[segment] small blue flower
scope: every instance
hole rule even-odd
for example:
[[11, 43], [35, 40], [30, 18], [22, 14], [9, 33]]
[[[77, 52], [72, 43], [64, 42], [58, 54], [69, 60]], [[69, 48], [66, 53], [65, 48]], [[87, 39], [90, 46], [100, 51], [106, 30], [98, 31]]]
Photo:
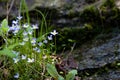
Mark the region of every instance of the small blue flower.
[[14, 76], [14, 78], [19, 78], [19, 73], [16, 73]]
[[48, 40], [52, 40], [53, 39], [51, 34], [49, 37], [48, 35]]
[[19, 31], [19, 28], [15, 28], [16, 29], [12, 32], [16, 35]]
[[36, 38], [33, 38], [31, 41], [32, 44], [35, 44], [36, 42]]
[[22, 16], [20, 15], [16, 18], [19, 20], [23, 19], [22, 18]]
[[9, 27], [9, 31], [12, 31], [16, 28], [13, 27]]
[[45, 40], [42, 42], [47, 44], [48, 42], [49, 41]]
[[39, 42], [38, 45], [41, 46], [44, 44], [41, 42]]
[[29, 63], [33, 63], [34, 61], [33, 57], [32, 59], [30, 58], [29, 57], [27, 62]]
[[39, 48], [38, 47], [34, 47], [36, 48], [33, 48], [33, 50], [39, 53], [40, 52], [41, 52]]
[[59, 33], [55, 31], [57, 30], [52, 30], [54, 31], [50, 33], [55, 36], [56, 35]]
[[17, 58], [13, 58], [14, 62], [15, 63], [19, 62], [19, 59]]
[[14, 55], [15, 54], [17, 57], [20, 53], [21, 52], [12, 51]]
[[18, 20], [13, 20], [12, 23], [13, 24], [17, 25], [18, 24]]
[[15, 25], [13, 23], [11, 28], [10, 26], [8, 31], [12, 31], [15, 35], [19, 32], [20, 28], [20, 26], [19, 25]]
[[27, 58], [27, 56], [23, 55], [21, 56], [23, 60]]
[[41, 51], [39, 48], [36, 52], [40, 53]]
[[28, 33], [30, 35], [32, 35], [33, 31], [31, 30], [29, 30]]
[[37, 25], [32, 25], [32, 29], [38, 29], [38, 25], [36, 24]]
[[28, 25], [27, 23], [23, 25], [23, 28], [28, 28], [29, 27], [29, 23]]

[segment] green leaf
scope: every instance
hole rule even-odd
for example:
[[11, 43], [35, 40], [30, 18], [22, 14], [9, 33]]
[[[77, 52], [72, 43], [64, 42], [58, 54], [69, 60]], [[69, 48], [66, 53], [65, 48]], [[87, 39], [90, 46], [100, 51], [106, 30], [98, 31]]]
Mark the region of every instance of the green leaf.
[[55, 65], [47, 63], [47, 70], [50, 75], [56, 80], [64, 80], [64, 78], [60, 75], [58, 73], [55, 67]]
[[59, 75], [58, 80], [64, 80], [64, 78], [63, 77]]
[[8, 29], [9, 29], [8, 24], [8, 23], [7, 19], [4, 19], [1, 24], [1, 31], [0, 32], [3, 32], [4, 34], [7, 33]]
[[9, 44], [8, 49], [12, 50], [13, 49], [20, 44], [18, 43], [14, 43], [16, 44], [10, 45]]
[[120, 66], [120, 63], [117, 63], [117, 66]]
[[66, 80], [74, 80], [76, 73], [77, 75], [77, 70], [71, 70], [66, 76]]
[[77, 74], [77, 70], [72, 70], [68, 73], [71, 73], [75, 75]]
[[7, 49], [0, 50], [0, 55], [5, 55], [12, 58], [16, 57], [15, 53], [14, 55], [12, 51], [13, 50], [10, 50], [6, 48]]
[[47, 70], [48, 72], [53, 78], [58, 79], [59, 75], [55, 67], [55, 65], [47, 63]]
[[69, 39], [67, 40], [70, 42], [75, 42], [75, 40]]

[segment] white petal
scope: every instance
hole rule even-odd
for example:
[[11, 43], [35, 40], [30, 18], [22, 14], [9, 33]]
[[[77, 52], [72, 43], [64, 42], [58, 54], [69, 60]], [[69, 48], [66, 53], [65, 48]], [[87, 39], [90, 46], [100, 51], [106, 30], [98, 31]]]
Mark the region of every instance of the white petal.
[[59, 33], [55, 31], [57, 30], [55, 30], [52, 32], [50, 33], [55, 36], [55, 35]]
[[52, 35], [50, 35], [49, 37], [48, 35], [48, 40], [52, 40]]
[[21, 18], [23, 17], [19, 15], [17, 18], [19, 20], [23, 19]]
[[23, 60], [27, 58], [25, 57], [27, 56], [23, 55], [21, 56]]
[[31, 60], [29, 57], [27, 62], [31, 63], [35, 61], [34, 60], [33, 57]]
[[20, 60], [17, 58], [13, 58], [15, 64], [16, 63]]

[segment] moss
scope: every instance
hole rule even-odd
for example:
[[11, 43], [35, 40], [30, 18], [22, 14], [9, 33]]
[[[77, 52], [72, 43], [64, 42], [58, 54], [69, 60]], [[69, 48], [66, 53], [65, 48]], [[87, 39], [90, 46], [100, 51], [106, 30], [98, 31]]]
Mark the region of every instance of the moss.
[[87, 28], [88, 30], [92, 30], [93, 28], [94, 27], [90, 24], [84, 24], [84, 28]]
[[86, 8], [80, 15], [81, 21], [84, 23], [94, 23], [92, 22], [97, 23], [99, 22], [97, 21], [100, 21], [99, 11], [96, 7], [92, 6], [90, 6]]
[[[81, 28], [65, 28], [60, 31], [58, 32], [60, 32], [58, 37], [57, 38], [57, 47], [58, 51], [62, 51], [65, 47], [65, 50], [71, 50], [71, 46], [72, 47], [74, 43], [76, 43], [75, 48], [80, 47], [80, 45], [91, 40], [97, 35], [99, 31], [94, 30], [92, 25], [90, 24], [86, 24]], [[95, 33], [97, 34], [94, 34]]]
[[[77, 47], [86, 42], [89, 40], [91, 40], [98, 35], [102, 33], [102, 34], [106, 33], [110, 33], [112, 30], [114, 28], [119, 25], [120, 25], [119, 21], [120, 19], [120, 12], [114, 5], [114, 3], [112, 4], [112, 0], [111, 1], [111, 3], [107, 4], [106, 1], [99, 9], [94, 6], [92, 6], [86, 7], [86, 8], [80, 15], [81, 22], [84, 24], [82, 28], [67, 28], [61, 31], [60, 32], [61, 35], [63, 35], [62, 38], [60, 38], [57, 42], [58, 46], [59, 45], [63, 44], [63, 47], [60, 48], [63, 49], [61, 48], [66, 47], [66, 49], [71, 49], [71, 45], [72, 46], [74, 42], [77, 43], [76, 47]], [[74, 41], [73, 42], [69, 42], [68, 38], [69, 39]]]
[[111, 8], [115, 7], [115, 0], [107, 0], [103, 3], [102, 7], [103, 6]]
[[118, 23], [116, 20], [119, 16], [120, 14], [119, 10], [115, 5], [115, 1], [113, 0], [106, 0], [105, 4], [104, 2], [103, 4], [100, 8], [100, 12], [102, 13], [100, 13], [102, 21], [103, 21], [105, 27], [106, 26], [112, 27], [119, 26], [115, 24]]
[[[113, 29], [118, 26], [120, 25], [119, 20], [120, 22], [120, 13], [119, 9], [115, 6], [113, 1], [115, 0], [107, 0], [102, 4], [104, 5], [102, 5], [98, 8], [92, 5], [93, 6], [89, 6], [85, 8], [83, 12], [81, 12], [79, 17], [80, 17], [81, 24], [82, 22], [83, 24], [82, 28], [64, 28], [64, 30], [60, 31], [60, 35], [62, 35], [62, 38], [59, 38], [57, 42], [58, 46], [59, 45], [63, 44], [63, 47], [60, 48], [66, 47], [66, 49], [71, 49], [71, 45], [72, 46], [74, 42], [78, 44], [75, 46], [78, 47], [82, 44], [88, 41], [88, 40], [92, 40], [95, 37], [100, 34], [107, 34], [114, 31], [113, 30]], [[69, 40], [72, 40], [73, 42], [69, 42]]]
[[[82, 23], [86, 24], [87, 23], [92, 24], [90, 25], [94, 26], [94, 29], [103, 29], [103, 32], [109, 31], [107, 32], [111, 31], [109, 30], [115, 27], [120, 25], [119, 21], [120, 19], [120, 11], [115, 5], [115, 1], [113, 0], [107, 0], [98, 8], [94, 6], [90, 6], [86, 7], [82, 13], [81, 12], [80, 16]], [[95, 27], [95, 26], [99, 26], [100, 27]]]
[[0, 2], [8, 2], [8, 0], [0, 0]]
[[116, 24], [120, 23], [115, 19], [120, 18], [120, 13], [118, 9], [118, 8], [115, 7], [115, 6], [111, 8], [108, 6], [101, 6], [100, 11], [101, 9], [101, 18], [104, 24], [104, 26], [114, 27], [119, 25]]

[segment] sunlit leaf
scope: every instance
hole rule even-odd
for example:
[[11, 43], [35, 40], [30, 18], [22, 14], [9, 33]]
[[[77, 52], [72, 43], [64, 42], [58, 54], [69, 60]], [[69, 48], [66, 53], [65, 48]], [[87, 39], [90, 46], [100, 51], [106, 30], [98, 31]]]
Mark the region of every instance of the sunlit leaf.
[[120, 66], [120, 63], [117, 63], [117, 66]]
[[76, 73], [77, 75], [77, 70], [71, 70], [66, 76], [66, 80], [74, 80]]
[[9, 27], [8, 28], [8, 23], [7, 19], [4, 19], [1, 24], [1, 32], [6, 33], [8, 31]]
[[69, 39], [67, 40], [70, 42], [75, 42], [75, 40]]
[[47, 63], [47, 70], [48, 72], [53, 78], [58, 79], [59, 75], [55, 67], [55, 65]]
[[4, 50], [0, 50], [0, 55], [3, 55], [13, 58], [17, 56], [14, 54], [13, 54], [12, 50], [6, 49], [2, 49]]
[[64, 78], [63, 77], [59, 75], [58, 80], [64, 80]]
[[8, 49], [10, 49], [10, 50], [15, 48], [16, 46], [21, 45], [19, 43], [15, 43], [15, 44], [10, 45], [9, 44]]

